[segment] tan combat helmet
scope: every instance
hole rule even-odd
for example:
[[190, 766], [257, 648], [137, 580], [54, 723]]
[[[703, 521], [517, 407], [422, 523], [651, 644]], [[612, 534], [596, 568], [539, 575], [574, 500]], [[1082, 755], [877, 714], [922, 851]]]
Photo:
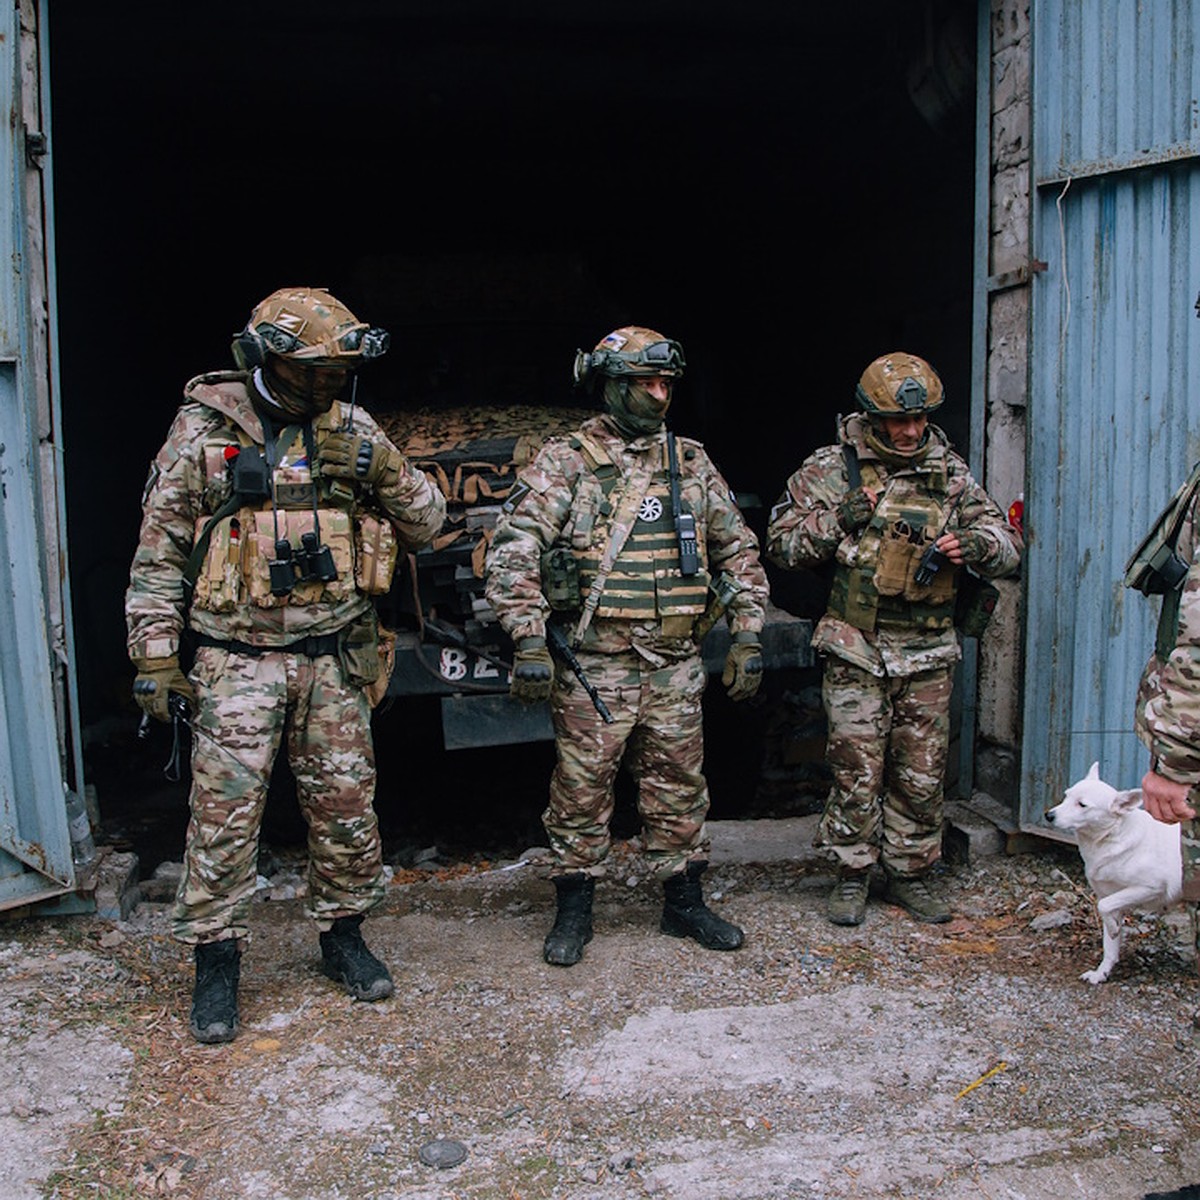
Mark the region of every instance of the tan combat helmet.
[[617, 379], [626, 379], [641, 376], [667, 376], [673, 379], [680, 378], [686, 365], [682, 345], [651, 329], [635, 326], [625, 326], [613, 331], [600, 340], [591, 352], [576, 351], [573, 374], [576, 386], [582, 386], [591, 392], [597, 375]]
[[234, 358], [241, 370], [250, 370], [263, 366], [269, 354], [293, 360], [299, 364], [353, 370], [364, 361], [380, 357], [388, 348], [389, 336], [385, 330], [370, 327], [356, 318], [353, 313], [327, 291], [319, 288], [285, 288], [273, 292], [254, 309], [244, 329], [235, 335], [232, 347]]
[[894, 352], [875, 359], [862, 374], [856, 390], [856, 398], [865, 412], [877, 416], [895, 416], [932, 413], [943, 403], [943, 388], [940, 378], [927, 361], [906, 352]]

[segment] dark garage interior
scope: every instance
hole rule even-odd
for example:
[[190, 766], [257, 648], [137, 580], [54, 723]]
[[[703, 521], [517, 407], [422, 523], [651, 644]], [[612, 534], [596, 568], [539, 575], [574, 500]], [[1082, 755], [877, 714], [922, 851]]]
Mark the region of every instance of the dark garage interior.
[[[159, 778], [165, 734], [137, 744], [122, 609], [144, 478], [190, 376], [229, 365], [229, 339], [261, 297], [284, 284], [326, 285], [361, 317], [392, 331], [392, 351], [361, 380], [360, 399], [377, 412], [412, 405], [569, 402], [572, 354], [624, 322], [652, 325], [684, 343], [689, 368], [670, 415], [677, 431], [702, 439], [736, 491], [762, 500], [746, 514], [759, 531], [787, 476], [813, 448], [830, 441], [862, 369], [875, 355], [901, 348], [924, 355], [941, 371], [949, 399], [940, 421], [961, 449], [967, 444], [974, 219], [974, 37], [971, 5], [873, 0], [855, 5], [590, 3], [501, 5], [480, 2], [215, 3], [199, 5], [62, 5], [49, 14], [60, 365], [77, 668], [89, 766], [105, 815], [141, 804]], [[446, 837], [427, 814], [464, 822], [480, 767], [505, 751], [440, 752], [435, 713], [400, 703], [376, 716], [378, 743], [406, 747], [396, 763], [381, 752], [379, 810], [386, 830], [428, 839]], [[707, 753], [715, 816], [738, 816], [752, 788], [754, 738], [713, 687]], [[553, 749], [522, 752], [521, 794], [510, 802], [535, 830]], [[797, 612], [807, 603], [803, 580], [771, 573], [775, 602]], [[169, 794], [182, 832], [185, 790]]]

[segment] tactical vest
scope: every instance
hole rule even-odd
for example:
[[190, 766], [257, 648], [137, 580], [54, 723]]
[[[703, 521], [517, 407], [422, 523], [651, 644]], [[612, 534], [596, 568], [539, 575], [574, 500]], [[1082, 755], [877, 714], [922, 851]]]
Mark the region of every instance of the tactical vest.
[[[596, 612], [599, 617], [635, 620], [686, 618], [683, 636], [690, 632], [691, 622], [703, 613], [708, 600], [709, 576], [703, 531], [699, 529], [697, 541], [701, 567], [696, 574], [685, 578], [679, 568], [679, 543], [675, 532], [668, 473], [664, 463], [653, 475], [629, 535], [604, 582]], [[611, 536], [610, 524], [619, 503], [621, 473], [601, 445], [578, 433], [569, 440], [572, 447], [580, 452], [589, 469], [578, 481], [569, 533], [572, 552], [578, 564], [581, 590], [586, 596], [597, 576]], [[699, 521], [700, 496], [695, 481], [681, 480], [681, 490]]]
[[[854, 564], [837, 563], [827, 608], [831, 614], [866, 632], [882, 628], [948, 629], [953, 626], [957, 569], [948, 564], [941, 567], [928, 586], [919, 585], [913, 577], [924, 551], [942, 534], [950, 508], [946, 470], [941, 469], [892, 477], [885, 485], [872, 517], [859, 540]], [[874, 490], [881, 485], [877, 473], [870, 463], [863, 463], [864, 485]]]
[[1190, 565], [1177, 553], [1176, 546], [1195, 494], [1200, 485], [1200, 464], [1199, 462], [1162, 511], [1149, 532], [1130, 557], [1125, 566], [1124, 585], [1135, 589], [1148, 596], [1162, 595], [1163, 599], [1156, 631], [1155, 652], [1160, 661], [1165, 661], [1177, 644], [1181, 593]]
[[[341, 603], [359, 592], [379, 595], [389, 590], [399, 547], [393, 527], [387, 519], [361, 507], [353, 484], [337, 479], [320, 480], [314, 487], [304, 435], [291, 425], [275, 446], [274, 498], [239, 504], [233, 492], [230, 463], [235, 451], [258, 452], [259, 446], [229, 418], [205, 439], [203, 450], [206, 515], [197, 518], [194, 535], [197, 546], [207, 543], [194, 580], [192, 606], [216, 614], [232, 612], [248, 601], [259, 608]], [[273, 594], [269, 563], [280, 558], [280, 543], [286, 541], [293, 556], [304, 555], [303, 535], [319, 532], [319, 544], [329, 550], [336, 577], [328, 580], [297, 581], [286, 594]], [[318, 421], [312, 445], [317, 448], [327, 429]]]

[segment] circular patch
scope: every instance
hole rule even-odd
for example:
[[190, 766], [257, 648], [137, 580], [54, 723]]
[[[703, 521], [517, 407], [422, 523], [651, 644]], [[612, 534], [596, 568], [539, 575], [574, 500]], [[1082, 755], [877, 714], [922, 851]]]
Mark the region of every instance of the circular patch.
[[656, 521], [662, 516], [663, 508], [661, 500], [654, 496], [646, 496], [641, 502], [638, 512], [638, 519], [646, 521]]
[[458, 1141], [447, 1139], [438, 1139], [422, 1145], [418, 1152], [419, 1159], [423, 1164], [441, 1169], [451, 1168], [461, 1164], [467, 1158], [467, 1151], [464, 1145]]

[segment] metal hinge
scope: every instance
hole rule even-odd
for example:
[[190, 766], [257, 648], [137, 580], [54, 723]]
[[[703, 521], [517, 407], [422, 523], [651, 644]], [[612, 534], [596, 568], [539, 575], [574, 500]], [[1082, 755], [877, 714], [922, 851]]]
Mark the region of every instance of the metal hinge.
[[1048, 264], [1043, 260], [1031, 259], [1029, 263], [1023, 264], [1016, 269], [987, 277], [986, 286], [988, 292], [992, 293], [1010, 289], [1028, 284], [1034, 275], [1047, 270]]
[[48, 151], [48, 137], [42, 130], [31, 130], [27, 128], [24, 130], [25, 154], [27, 165], [40, 170], [42, 162]]

